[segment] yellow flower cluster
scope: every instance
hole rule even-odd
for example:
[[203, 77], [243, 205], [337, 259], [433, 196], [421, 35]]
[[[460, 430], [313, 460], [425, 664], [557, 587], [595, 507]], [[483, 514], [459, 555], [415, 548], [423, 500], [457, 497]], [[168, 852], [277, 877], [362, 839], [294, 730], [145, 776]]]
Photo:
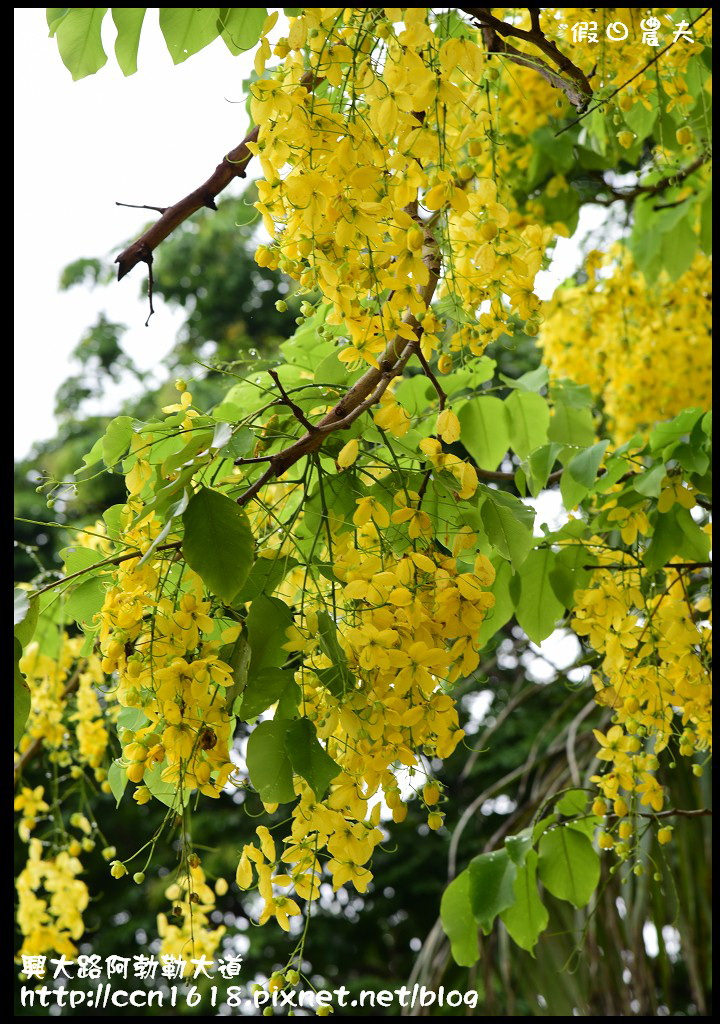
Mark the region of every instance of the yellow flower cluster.
[[84, 929], [82, 913], [90, 901], [86, 884], [77, 877], [82, 872], [82, 866], [77, 857], [64, 850], [51, 857], [43, 858], [43, 845], [39, 839], [31, 838], [29, 842], [28, 859], [16, 882], [18, 901], [17, 921], [24, 939], [20, 954], [35, 955], [56, 952], [72, 957], [78, 952], [74, 943], [82, 936]]
[[[260, 924], [273, 916], [286, 931], [301, 909], [293, 897], [317, 900], [324, 866], [336, 890], [349, 882], [364, 893], [372, 877], [368, 864], [381, 837], [381, 796], [399, 823], [408, 812], [398, 784], [397, 766], [426, 778], [425, 758], [450, 756], [464, 735], [448, 686], [478, 667], [477, 631], [495, 599], [488, 591], [496, 575], [487, 557], [478, 554], [471, 569], [458, 565], [457, 557], [440, 553], [423, 535], [419, 496], [409, 493], [392, 516], [382, 503], [371, 497], [358, 499], [353, 532], [339, 532], [332, 538], [333, 572], [340, 585], [311, 599], [308, 588], [302, 593], [303, 575], [289, 577], [283, 590], [303, 606], [302, 617], [291, 627], [285, 649], [303, 657], [303, 667], [296, 673], [304, 716], [314, 722], [318, 736], [341, 769], [325, 799], [318, 800], [309, 784], [295, 776], [295, 790], [300, 799], [292, 811], [292, 825], [279, 853], [266, 826], [258, 826], [259, 845], [246, 844], [237, 869], [237, 883], [248, 889], [256, 876], [258, 889], [264, 900]], [[327, 672], [337, 665], [323, 648], [317, 616], [334, 603], [337, 634], [351, 681], [342, 689], [326, 686]], [[436, 808], [441, 788], [433, 781], [421, 788], [430, 828], [439, 828], [444, 817]], [[402, 554], [393, 553], [382, 541], [391, 524], [406, 532], [413, 545]], [[462, 536], [460, 548], [471, 546], [475, 538]]]
[[[599, 670], [592, 675], [598, 704], [612, 709], [614, 723], [606, 733], [594, 731], [600, 746], [597, 756], [608, 769], [592, 778], [620, 818], [639, 805], [658, 812], [663, 808], [664, 792], [656, 777], [658, 756], [674, 736], [680, 755], [687, 757], [706, 754], [712, 743], [711, 701], [709, 597], [703, 596], [690, 603], [688, 596], [688, 571], [668, 569], [665, 588], [648, 596], [640, 588], [642, 572], [627, 558], [627, 570], [595, 569], [589, 587], [576, 593], [573, 627], [603, 659]], [[617, 562], [618, 553], [596, 550], [598, 562]], [[616, 847], [621, 854], [629, 852], [622, 835]], [[693, 769], [701, 772], [700, 762]]]
[[558, 379], [566, 377], [590, 387], [594, 395], [601, 399], [614, 437], [619, 443], [690, 406], [709, 408], [711, 395], [711, 261], [699, 250], [690, 269], [675, 281], [661, 278], [656, 287], [649, 287], [625, 248], [618, 246], [605, 256], [595, 253], [588, 258], [588, 282], [576, 287], [560, 287], [548, 307], [539, 339], [552, 377]]
[[213, 929], [210, 925], [210, 916], [215, 908], [216, 897], [228, 889], [224, 879], [218, 879], [214, 891], [208, 883], [198, 858], [190, 854], [186, 870], [179, 873], [177, 881], [172, 883], [165, 891], [166, 898], [173, 904], [172, 914], [160, 913], [157, 919], [158, 933], [161, 939], [160, 955], [178, 957], [185, 961], [184, 976], [190, 975], [194, 969], [188, 959], [204, 957], [211, 961], [226, 929], [223, 924]]
[[[63, 631], [58, 657], [41, 653], [38, 641], [29, 643], [20, 662], [20, 668], [26, 677], [31, 691], [31, 708], [24, 734], [18, 746], [19, 756], [35, 741], [41, 739], [51, 761], [65, 767], [73, 764], [90, 766], [98, 782], [103, 782], [107, 776], [103, 765], [108, 742], [107, 722], [113, 713], [112, 708], [102, 708], [94, 687], [105, 680], [99, 657], [93, 653], [83, 656], [84, 637], [70, 637]], [[77, 673], [77, 699], [71, 703], [72, 694], [66, 690]], [[73, 714], [66, 714], [72, 704]]]
[[[161, 553], [141, 564], [141, 555], [121, 562], [107, 591], [100, 618], [99, 635], [103, 673], [118, 673], [117, 700], [122, 707], [141, 709], [149, 723], [122, 733], [123, 753], [128, 779], [137, 784], [143, 783], [147, 772], [163, 765], [160, 782], [171, 783], [186, 795], [195, 789], [217, 798], [233, 769], [228, 750], [231, 720], [225, 709], [225, 687], [232, 683], [231, 669], [217, 657], [222, 642], [208, 613], [211, 604], [203, 598], [202, 581], [188, 566], [174, 567]], [[124, 508], [123, 539], [129, 545], [145, 551], [161, 531], [161, 524], [153, 514], [142, 518], [143, 505], [136, 493]], [[139, 459], [127, 474], [129, 491], [134, 489], [138, 474]], [[145, 786], [140, 785], [134, 796], [140, 804], [151, 798]]]
[[251, 85], [251, 110], [259, 131], [257, 142], [248, 144], [261, 163], [264, 179], [258, 183], [258, 208], [273, 242], [259, 247], [256, 258], [261, 265], [279, 267], [306, 290], [317, 289], [332, 308], [327, 323], [344, 325], [350, 341], [339, 357], [347, 363], [373, 363], [392, 339], [415, 339], [408, 313], [423, 322], [425, 355], [439, 348], [444, 322], [425, 311], [438, 275], [437, 249], [449, 256], [440, 290], [471, 314], [485, 301], [491, 309], [481, 326], [489, 338], [501, 333], [511, 309], [528, 319], [540, 306], [532, 285], [552, 230], [527, 225], [499, 199], [493, 174], [486, 95], [480, 84], [487, 62], [480, 38], [442, 38], [427, 9], [309, 9], [291, 20], [289, 36], [274, 51], [285, 58], [277, 72]]

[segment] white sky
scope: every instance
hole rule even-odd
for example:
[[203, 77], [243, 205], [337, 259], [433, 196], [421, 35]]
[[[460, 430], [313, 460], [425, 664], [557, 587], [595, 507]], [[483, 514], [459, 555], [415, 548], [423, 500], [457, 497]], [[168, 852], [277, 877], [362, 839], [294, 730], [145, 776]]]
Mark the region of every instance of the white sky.
[[68, 356], [101, 309], [130, 328], [122, 343], [143, 369], [155, 365], [168, 350], [181, 317], [159, 301], [149, 327], [144, 327], [148, 306], [138, 298], [144, 267], [135, 268], [121, 283], [91, 292], [79, 286], [65, 293], [57, 291], [61, 268], [78, 258], [118, 252], [118, 243], [130, 238], [154, 214], [115, 206], [115, 200], [167, 206], [198, 185], [245, 133], [247, 123], [242, 84], [252, 65], [252, 55], [232, 56], [220, 39], [179, 66], [173, 66], [157, 23], [157, 9], [149, 9], [141, 37], [137, 74], [124, 79], [113, 54], [114, 28], [109, 14], [105, 18], [103, 39], [109, 62], [95, 75], [74, 83], [60, 59], [55, 39], [48, 38], [44, 9], [15, 8], [15, 159], [16, 187], [15, 260], [15, 456], [24, 456], [34, 441], [50, 437], [56, 428], [53, 410], [55, 390], [72, 370]]
[[[56, 426], [53, 411], [56, 388], [75, 368], [68, 357], [99, 311], [130, 327], [122, 343], [140, 368], [155, 367], [167, 352], [182, 316], [159, 301], [149, 327], [144, 326], [148, 304], [139, 298], [144, 267], [135, 268], [121, 283], [91, 291], [80, 286], [61, 293], [57, 287], [62, 267], [78, 258], [116, 254], [122, 240], [130, 240], [153, 213], [114, 206], [116, 201], [167, 206], [198, 185], [246, 132], [243, 85], [252, 65], [252, 53], [233, 58], [220, 39], [178, 66], [173, 66], [157, 23], [157, 9], [149, 9], [141, 36], [137, 73], [125, 79], [115, 61], [113, 19], [106, 15], [103, 38], [109, 62], [96, 74], [75, 83], [59, 58], [56, 41], [48, 37], [44, 9], [15, 8], [16, 87], [15, 114], [16, 225], [15, 230], [15, 456], [24, 457], [34, 441], [52, 437]], [[537, 291], [544, 297], [577, 265], [577, 245], [561, 240], [552, 274], [544, 274]], [[113, 413], [125, 388], [106, 396], [106, 407], [92, 410]], [[605, 212], [596, 207], [582, 218], [586, 228]]]

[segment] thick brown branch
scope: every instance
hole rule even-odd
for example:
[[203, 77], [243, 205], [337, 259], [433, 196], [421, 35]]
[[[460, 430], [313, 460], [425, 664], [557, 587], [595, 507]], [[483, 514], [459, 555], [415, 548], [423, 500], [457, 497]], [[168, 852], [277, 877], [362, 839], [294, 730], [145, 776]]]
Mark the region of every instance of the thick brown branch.
[[[413, 341], [398, 335], [389, 342], [376, 367], [369, 368], [324, 417], [301, 437], [286, 449], [273, 455], [266, 470], [237, 500], [241, 506], [247, 504], [265, 484], [274, 478], [278, 478], [303, 457], [317, 451], [328, 434], [347, 428], [364, 412], [379, 402], [392, 380], [401, 374], [412, 355], [418, 353], [422, 327], [413, 314], [407, 314], [403, 321], [415, 334]], [[424, 259], [429, 271], [429, 280], [422, 290], [421, 295], [425, 308], [429, 306], [438, 284], [440, 273], [440, 265], [437, 244], [428, 230], [426, 236], [426, 253]]]
[[[257, 141], [259, 128], [255, 127], [236, 147], [227, 154], [204, 183], [173, 205], [166, 208], [159, 219], [138, 238], [119, 254], [115, 261], [119, 265], [118, 280], [122, 278], [140, 262], [149, 263], [149, 259], [158, 245], [195, 212], [204, 207], [216, 210], [215, 198], [237, 177], [244, 177], [247, 166], [253, 156], [247, 145]], [[300, 84], [308, 89], [313, 88], [322, 80], [307, 72]]]
[[[539, 9], [529, 9], [532, 29], [525, 30], [496, 18], [488, 8], [461, 8], [463, 12], [473, 18], [482, 32], [483, 38], [489, 52], [502, 53], [515, 63], [535, 69], [555, 88], [562, 90], [573, 105], [582, 110], [592, 97], [592, 89], [585, 74], [559, 49], [556, 43], [545, 36], [539, 25]], [[559, 74], [539, 57], [523, 53], [500, 37], [511, 36], [536, 46], [563, 74]]]

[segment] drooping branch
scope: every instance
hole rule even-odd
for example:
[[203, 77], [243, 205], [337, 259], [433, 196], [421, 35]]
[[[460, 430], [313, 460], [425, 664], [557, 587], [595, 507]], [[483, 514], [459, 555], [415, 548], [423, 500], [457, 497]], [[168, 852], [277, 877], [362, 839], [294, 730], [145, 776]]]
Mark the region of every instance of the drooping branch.
[[[387, 345], [376, 366], [370, 367], [323, 418], [289, 447], [269, 457], [266, 470], [237, 500], [241, 506], [247, 504], [267, 482], [279, 477], [306, 455], [316, 452], [330, 433], [347, 428], [363, 413], [379, 402], [393, 379], [401, 374], [410, 358], [418, 353], [423, 329], [414, 315], [409, 312], [402, 322], [413, 331], [415, 337], [411, 340], [398, 334]], [[429, 307], [440, 279], [441, 266], [437, 243], [430, 232], [426, 229], [424, 261], [428, 269], [428, 281], [420, 293], [425, 308]]]
[[[244, 178], [247, 166], [253, 155], [248, 146], [257, 141], [259, 129], [255, 126], [241, 142], [224, 157], [207, 180], [194, 190], [174, 204], [164, 209], [159, 219], [117, 256], [115, 261], [118, 265], [118, 280], [122, 279], [139, 263], [144, 262], [149, 265], [154, 251], [175, 229], [201, 208], [217, 209], [215, 199], [236, 177]], [[299, 83], [309, 91], [323, 80], [308, 72]]]
[[611, 198], [607, 201], [607, 205], [618, 200], [629, 201], [642, 196], [651, 196], [656, 195], [683, 182], [711, 159], [712, 154], [710, 150], [705, 150], [688, 165], [671, 174], [667, 175], [653, 184], [644, 185], [638, 184], [627, 189], [617, 188], [605, 180], [601, 172], [593, 176], [601, 180], [604, 186], [611, 193]]
[[[591, 98], [593, 90], [585, 74], [562, 52], [554, 41], [547, 38], [542, 31], [539, 21], [539, 9], [529, 9], [532, 29], [522, 29], [496, 17], [487, 8], [461, 8], [462, 12], [470, 16], [481, 30], [486, 47], [490, 53], [502, 53], [512, 62], [537, 70], [553, 87], [564, 91], [571, 105], [583, 110]], [[551, 61], [557, 71], [542, 59], [521, 51], [504, 40], [506, 36], [517, 38], [533, 45]]]

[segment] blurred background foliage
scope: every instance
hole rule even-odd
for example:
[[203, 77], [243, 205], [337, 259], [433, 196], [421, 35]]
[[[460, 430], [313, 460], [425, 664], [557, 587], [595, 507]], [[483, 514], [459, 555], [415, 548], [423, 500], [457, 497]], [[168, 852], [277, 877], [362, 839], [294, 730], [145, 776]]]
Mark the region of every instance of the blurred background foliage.
[[[546, 794], [586, 782], [593, 770], [594, 746], [590, 726], [606, 727], [605, 713], [593, 703], [579, 644], [573, 663], [553, 664], [511, 624], [494, 636], [478, 670], [462, 685], [461, 724], [469, 735], [441, 770], [447, 793], [445, 828], [429, 833], [423, 809], [413, 800], [405, 823], [387, 824], [388, 838], [375, 853], [376, 884], [363, 897], [326, 890], [313, 919], [307, 946], [307, 971], [319, 988], [392, 989], [409, 982], [480, 992], [476, 1016], [621, 1016], [708, 1015], [710, 927], [709, 818], [677, 819], [674, 843], [660, 849], [647, 833], [648, 871], [662, 876], [660, 885], [649, 886], [647, 876], [611, 874], [612, 860], [606, 859], [599, 897], [587, 912], [554, 903], [550, 929], [541, 937], [535, 958], [510, 945], [502, 929], [483, 939], [481, 962], [469, 971], [454, 964], [438, 921], [440, 898], [453, 868], [496, 846], [539, 814]], [[241, 197], [220, 202], [217, 214], [205, 211], [174, 233], [159, 251], [154, 267], [154, 298], [184, 311], [174, 346], [162, 364], [163, 383], [152, 387], [122, 347], [124, 327], [101, 314], [72, 353], [79, 369], [57, 388], [58, 432], [15, 466], [16, 581], [59, 568], [58, 552], [69, 540], [65, 525], [88, 525], [125, 496], [123, 477], [104, 471], [77, 488], [61, 486], [52, 509], [35, 489], [45, 477], [68, 482], [113, 414], [143, 416], [174, 399], [173, 380], [179, 376], [192, 378], [196, 405], [210, 408], [228, 388], [227, 374], [273, 353], [279, 341], [293, 334], [298, 309], [284, 278], [254, 264], [255, 198], [252, 184]], [[93, 896], [80, 952], [103, 955], [149, 954], [156, 939], [156, 914], [170, 910], [164, 894], [175, 853], [171, 842], [160, 851], [142, 888], [116, 884], [98, 850], [84, 858], [84, 880]], [[235, 803], [201, 804], [192, 823], [206, 846], [202, 864], [208, 878], [233, 878], [240, 848], [252, 838], [260, 806], [255, 795], [240, 793]], [[269, 976], [287, 956], [287, 938], [275, 923], [255, 928], [234, 885], [218, 902], [212, 923], [228, 925], [224, 953], [243, 952], [241, 983]], [[138, 809], [127, 795], [116, 811], [113, 797], [92, 797], [98, 825], [122, 857], [130, 848]], [[514, 378], [540, 364], [535, 340], [520, 333], [496, 343], [488, 354], [498, 361], [498, 371]], [[697, 779], [680, 763], [663, 777], [676, 807], [708, 806], [707, 779]], [[61, 288], [105, 286], [115, 278], [111, 261], [82, 258], [64, 270]], [[86, 413], [86, 407], [120, 381], [137, 383], [137, 394], [103, 417]], [[23, 785], [48, 785], [47, 767], [38, 759], [27, 770]], [[162, 809], [155, 801], [144, 808], [147, 835], [160, 823]], [[194, 1011], [179, 1005], [172, 1014], [205, 1015], [203, 1003]], [[417, 1013], [446, 1016], [465, 1012], [432, 1008]], [[16, 837], [16, 865], [24, 865], [25, 849]], [[275, 310], [276, 296], [287, 297], [288, 311]], [[36, 1015], [17, 1005], [17, 1015]]]

